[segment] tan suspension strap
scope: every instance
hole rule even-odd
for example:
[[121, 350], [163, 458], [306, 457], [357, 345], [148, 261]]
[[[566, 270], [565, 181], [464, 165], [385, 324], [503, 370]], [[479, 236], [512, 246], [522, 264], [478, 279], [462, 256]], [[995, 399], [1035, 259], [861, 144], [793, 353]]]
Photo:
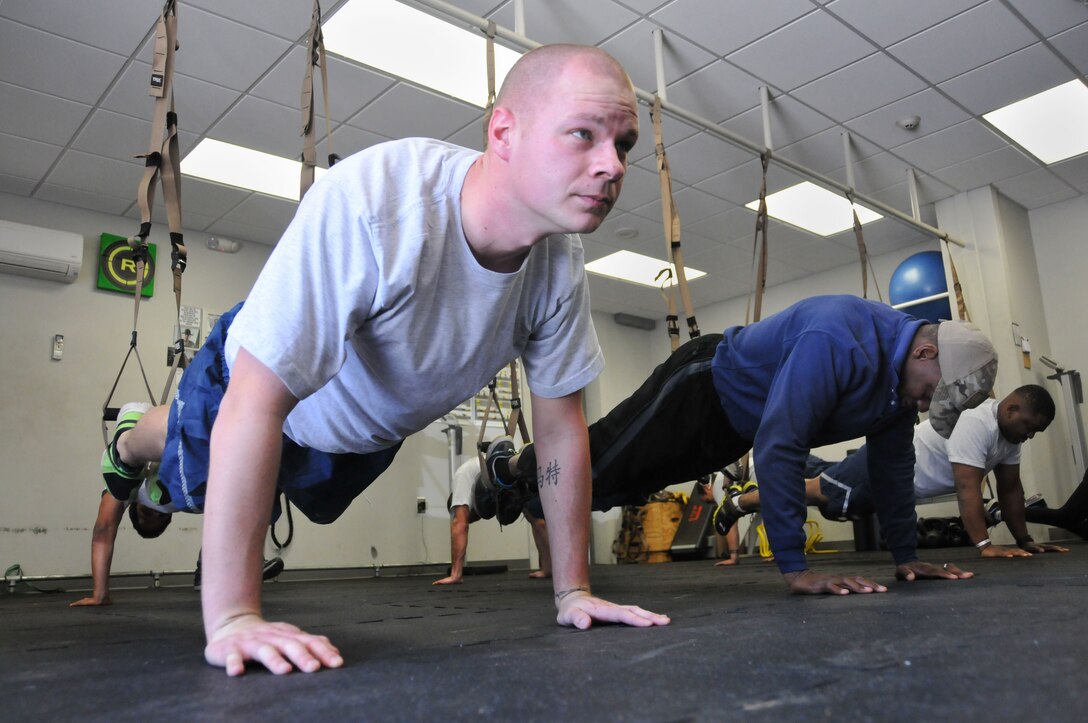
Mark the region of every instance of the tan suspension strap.
[[971, 318], [966, 304], [958, 274], [948, 243], [947, 239], [942, 239], [946, 246], [946, 255], [949, 261], [952, 278], [957, 310], [958, 318], [963, 321], [971, 322]]
[[511, 415], [508, 421], [504, 417], [497, 392], [497, 377], [493, 378], [488, 386], [488, 401], [481, 424], [477, 442], [477, 453], [480, 464], [481, 474], [488, 483], [492, 482], [486, 463], [485, 455], [489, 443], [487, 439], [487, 428], [493, 406], [503, 425], [504, 433], [513, 439], [515, 431], [519, 431], [523, 444], [528, 444], [530, 440], [526, 422], [523, 414], [520, 393], [520, 385], [517, 369], [517, 359], [509, 364], [511, 389]]
[[321, 75], [326, 131], [327, 164], [331, 167], [340, 159], [333, 151], [328, 86], [327, 61], [321, 25], [321, 11], [319, 0], [315, 0], [307, 40], [308, 53], [307, 64], [301, 92], [302, 132], [304, 144], [301, 160], [302, 164], [300, 174], [300, 200], [314, 183], [316, 164], [316, 143], [314, 123], [313, 96], [313, 71], [315, 66], [319, 66]]
[[671, 188], [671, 175], [663, 142], [661, 123], [661, 98], [655, 94], [651, 115], [655, 140], [655, 148], [661, 191], [663, 224], [666, 247], [666, 260], [673, 264], [688, 327], [689, 338], [693, 339], [700, 336], [700, 331], [696, 321], [685, 272], [681, 247], [681, 227], [679, 214], [675, 206]]
[[856, 210], [854, 195], [853, 191], [847, 191], [846, 196], [851, 205], [853, 220], [853, 228], [858, 249], [862, 280], [863, 298], [867, 298], [869, 273], [871, 272], [879, 301], [883, 301], [876, 274], [866, 248], [861, 222]]
[[496, 80], [494, 43], [498, 25], [493, 21], [489, 21], [486, 31], [486, 61], [487, 83], [488, 88], [487, 101], [483, 117], [483, 147], [487, 149], [489, 125], [496, 97]]
[[[102, 429], [104, 441], [108, 443], [107, 422], [115, 420], [119, 409], [109, 406], [129, 359], [134, 355], [150, 399], [155, 402], [137, 347], [139, 307], [150, 255], [148, 240], [150, 233], [156, 181], [161, 181], [168, 216], [174, 292], [179, 316], [181, 295], [181, 276], [187, 264], [187, 251], [183, 242], [180, 189], [180, 157], [173, 87], [175, 53], [178, 49], [176, 0], [166, 0], [156, 25], [149, 93], [155, 99], [148, 153], [135, 156], [145, 158], [145, 169], [137, 187], [137, 202], [142, 216], [138, 232], [128, 240], [136, 266], [136, 285], [134, 297], [133, 325], [129, 349], [103, 406]], [[183, 341], [179, 338], [175, 343], [175, 362], [162, 394], [160, 404], [165, 402], [176, 371], [183, 358]]]
[[[772, 156], [770, 149], [765, 149], [760, 156], [762, 168], [762, 175], [753, 244], [753, 257], [752, 266], [755, 273], [755, 279], [752, 291], [749, 295], [749, 303], [746, 307], [745, 325], [752, 321], [760, 321], [762, 300], [766, 285], [768, 256], [768, 218], [766, 196], [768, 167]], [[750, 318], [749, 311], [753, 312]]]
[[655, 281], [660, 281], [659, 291], [667, 306], [666, 325], [672, 351], [676, 351], [680, 345], [679, 321], [674, 296], [670, 291], [673, 285], [673, 275], [671, 267], [666, 267], [655, 276]]

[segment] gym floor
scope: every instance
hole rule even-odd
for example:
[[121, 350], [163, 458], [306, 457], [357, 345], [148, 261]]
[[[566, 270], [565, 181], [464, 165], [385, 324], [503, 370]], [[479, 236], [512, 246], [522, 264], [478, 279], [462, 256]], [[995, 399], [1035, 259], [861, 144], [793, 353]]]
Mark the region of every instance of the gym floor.
[[467, 577], [461, 586], [433, 588], [434, 575], [364, 576], [355, 579], [290, 581], [290, 573], [263, 588], [267, 614], [330, 636], [347, 659], [343, 669], [278, 678], [254, 668], [238, 680], [204, 664], [198, 593], [188, 586], [116, 590], [110, 608], [67, 608], [78, 593], [0, 592], [0, 703], [5, 720], [248, 720], [428, 720], [699, 721], [724, 720], [1082, 720], [1088, 701], [1088, 629], [1084, 617], [1088, 570], [1088, 542], [1070, 542], [1071, 552], [1011, 560], [979, 560], [972, 549], [926, 550], [925, 560], [955, 561], [978, 574], [970, 581], [895, 583], [886, 552], [849, 552], [813, 556], [814, 569], [862, 574], [890, 585], [889, 594], [807, 597], [789, 596], [773, 564], [746, 557], [738, 568], [715, 568], [710, 561], [594, 567], [595, 591], [607, 598], [671, 614], [672, 626], [646, 630], [603, 625], [585, 633], [555, 626], [549, 581], [528, 580], [525, 570]]

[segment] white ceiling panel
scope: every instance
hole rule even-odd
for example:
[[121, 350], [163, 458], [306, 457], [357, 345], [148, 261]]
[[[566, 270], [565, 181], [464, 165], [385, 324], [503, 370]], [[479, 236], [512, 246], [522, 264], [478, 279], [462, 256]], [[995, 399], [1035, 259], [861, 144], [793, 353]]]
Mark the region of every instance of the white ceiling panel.
[[29, 196], [34, 190], [38, 183], [37, 179], [26, 178], [14, 175], [8, 173], [0, 172], [0, 192], [6, 193], [19, 196]]
[[1034, 43], [1037, 39], [1030, 29], [1018, 22], [1014, 15], [997, 0], [988, 1], [938, 25], [890, 47], [888, 51], [932, 83], [939, 83]]
[[47, 177], [48, 183], [80, 190], [132, 201], [136, 194], [136, 186], [143, 169], [142, 161], [138, 163], [134, 160], [126, 161], [115, 160], [74, 150], [70, 150], [63, 155]]
[[666, 152], [673, 181], [689, 185], [694, 184], [751, 159], [752, 154], [746, 150], [705, 134], [697, 134], [668, 146]]
[[297, 207], [297, 203], [260, 194], [253, 193], [223, 216], [222, 220], [237, 223], [250, 225], [270, 229], [280, 233], [285, 230], [293, 217]]
[[[726, 56], [729, 60], [780, 89], [789, 91], [854, 62], [872, 53], [876, 49], [873, 45], [826, 13], [814, 12], [764, 37], [741, 50]], [[805, 57], [805, 62], [796, 62], [798, 57]]]
[[1005, 0], [1009, 4], [1040, 32], [1048, 37], [1078, 25], [1088, 22], [1088, 5], [1077, 0]]
[[209, 129], [208, 136], [220, 141], [242, 145], [285, 158], [295, 158], [301, 149], [301, 122], [300, 111], [248, 95], [224, 115], [221, 120]]
[[6, 83], [0, 82], [0, 128], [5, 132], [33, 140], [62, 145], [67, 144], [89, 113], [91, 106], [60, 98]]
[[390, 138], [402, 138], [420, 136], [443, 138], [459, 130], [474, 118], [481, 115], [481, 110], [464, 103], [403, 83], [399, 83], [348, 121], [350, 125], [377, 133]]
[[[742, 206], [757, 199], [762, 179], [762, 164], [758, 158], [754, 158], [741, 165], [721, 173], [698, 184], [699, 189], [714, 196], [727, 200], [733, 204]], [[768, 167], [767, 186], [767, 195], [801, 182], [800, 177], [775, 163], [773, 157]]]
[[1052, 45], [1070, 61], [1082, 75], [1088, 74], [1088, 22], [1075, 28], [1060, 34], [1051, 39]]
[[[254, 4], [252, 0], [189, 0], [189, 4], [207, 11], [291, 41], [297, 40], [307, 33], [311, 18], [313, 3], [296, 0], [260, 0], [258, 12], [254, 12]], [[338, 1], [326, 0], [322, 6], [323, 16], [328, 18]], [[179, 13], [179, 17], [186, 10], [182, 9]]]
[[102, 96], [125, 62], [125, 57], [65, 38], [27, 27], [6, 19], [0, 19], [0, 80], [55, 96], [83, 103], [93, 104]]
[[[72, 148], [97, 155], [111, 157], [130, 157], [146, 153], [150, 144], [151, 126], [149, 122], [100, 109], [94, 112], [77, 136], [73, 139]], [[180, 151], [183, 155], [195, 144], [196, 136], [179, 130], [179, 143]], [[138, 163], [143, 164], [142, 159]]]
[[[525, 31], [528, 36], [541, 43], [552, 43], [561, 42], [597, 45], [638, 19], [637, 14], [609, 0], [596, 0], [592, 3], [581, 0], [550, 0], [546, 3], [532, 2], [524, 3]], [[514, 28], [514, 9], [512, 4], [508, 4], [490, 16], [501, 26]]]
[[1032, 171], [1038, 168], [1038, 164], [1016, 148], [1004, 147], [986, 154], [974, 156], [959, 163], [934, 171], [934, 176], [960, 191], [969, 190], [969, 186], [979, 179], [985, 179], [987, 184], [993, 184], [1005, 179]]
[[[768, 114], [770, 118], [772, 148], [781, 148], [797, 141], [814, 135], [835, 125], [835, 120], [807, 106], [791, 96], [771, 93]], [[764, 146], [763, 120], [762, 107], [756, 107], [719, 124], [723, 127], [760, 147]], [[753, 95], [758, 105], [759, 99], [758, 90]]]
[[[657, 90], [657, 77], [654, 57], [653, 32], [658, 26], [644, 20], [640, 20], [600, 45], [601, 48], [610, 53], [623, 64], [635, 85], [650, 92]], [[715, 56], [678, 35], [665, 31], [663, 35], [663, 64], [666, 87], [716, 60]]]
[[806, 0], [780, 0], [770, 3], [762, 3], [758, 12], [753, 12], [753, 5], [747, 0], [674, 0], [652, 15], [652, 19], [663, 26], [673, 28], [680, 33], [718, 55], [725, 56], [753, 42], [814, 10], [813, 5]]
[[0, 132], [0, 167], [5, 174], [30, 179], [39, 178], [45, 174], [64, 149], [61, 147]]
[[793, 96], [831, 117], [853, 118], [914, 94], [927, 87], [924, 82], [883, 53], [874, 53], [866, 58], [816, 80], [794, 91]]
[[111, 195], [84, 190], [68, 185], [55, 185], [50, 183], [40, 184], [35, 193], [35, 197], [50, 202], [116, 215], [121, 215], [130, 204], [130, 202]]
[[1036, 43], [1028, 47], [943, 83], [937, 86], [973, 113], [981, 115], [1023, 99], [1017, 95], [1024, 88], [1051, 88], [1073, 79], [1073, 72], [1043, 43]]
[[[712, 122], [717, 123], [759, 106], [759, 87], [764, 84], [757, 79], [725, 61], [717, 61], [680, 80], [667, 86], [667, 101]], [[718, 89], [715, 93], [704, 92], [707, 87]]]
[[629, 166], [624, 179], [619, 199], [616, 204], [615, 209], [621, 211], [631, 210], [660, 199], [660, 184], [659, 177], [655, 170], [651, 171], [638, 166]]
[[864, 35], [883, 46], [892, 44], [942, 22], [980, 3], [983, 0], [947, 0], [912, 2], [904, 2], [900, 0], [835, 0], [827, 4], [827, 11], [841, 18]]
[[[6, 17], [40, 30], [125, 56], [130, 55], [152, 30], [156, 21], [154, 16], [149, 17], [147, 10], [149, 4], [144, 0], [98, 0], [94, 2], [72, 2], [68, 0], [20, 0], [0, 3], [0, 17]], [[110, 22], [103, 22], [103, 16], [108, 16]]]
[[[862, 116], [848, 120], [845, 124], [849, 130], [885, 148], [893, 148], [916, 139], [922, 134], [932, 133], [969, 119], [970, 115], [940, 92], [928, 89], [889, 104]], [[899, 123], [903, 118], [919, 117], [918, 127], [912, 130], [903, 128]]]
[[926, 171], [931, 171], [996, 150], [1007, 145], [1003, 140], [980, 121], [970, 120], [938, 131], [897, 147], [895, 153], [917, 168]]
[[[196, 78], [176, 74], [174, 79], [175, 93], [175, 106], [178, 117], [179, 128], [199, 134], [218, 119], [240, 96], [239, 92]], [[150, 121], [153, 117], [155, 100], [148, 92], [151, 67], [149, 63], [137, 61], [130, 64], [122, 73], [119, 79], [103, 102], [103, 106], [116, 112]]]
[[995, 185], [1002, 194], [1018, 203], [1026, 208], [1031, 208], [1036, 201], [1063, 193], [1069, 193], [1074, 190], [1069, 183], [1048, 169], [1038, 169], [999, 181]]

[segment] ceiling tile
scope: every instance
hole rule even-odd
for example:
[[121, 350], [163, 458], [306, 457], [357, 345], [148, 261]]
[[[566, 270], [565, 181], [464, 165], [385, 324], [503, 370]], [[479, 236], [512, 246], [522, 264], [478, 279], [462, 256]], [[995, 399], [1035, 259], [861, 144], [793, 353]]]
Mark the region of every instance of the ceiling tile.
[[399, 83], [348, 121], [350, 125], [361, 128], [392, 138], [405, 138], [414, 136], [444, 138], [458, 130], [480, 114], [480, 110], [468, 105], [404, 83]]
[[253, 193], [223, 216], [220, 221], [247, 225], [270, 230], [280, 234], [285, 230], [294, 216], [298, 206], [296, 202], [273, 197], [257, 193]]
[[[742, 206], [757, 199], [762, 181], [762, 165], [759, 159], [752, 159], [747, 162], [697, 184], [699, 190], [728, 201], [735, 205]], [[768, 168], [767, 187], [768, 195], [801, 182], [800, 177], [775, 163], [773, 157]]]
[[860, 33], [870, 38], [880, 45], [889, 45], [935, 25], [971, 7], [979, 4], [982, 0], [941, 0], [937, 2], [904, 2], [900, 0], [836, 0], [827, 4], [827, 9], [853, 27]]
[[4, 173], [0, 173], [0, 192], [22, 196], [29, 196], [37, 184], [37, 180], [15, 176]]
[[[182, 175], [182, 184], [183, 214], [187, 220], [190, 213], [185, 209], [190, 206], [200, 209], [204, 215], [214, 219], [219, 217], [226, 213], [250, 196], [252, 192], [243, 189], [207, 181], [187, 175]], [[161, 207], [162, 201], [161, 195], [156, 197], [156, 207]]]
[[101, 213], [120, 215], [124, 212], [131, 202], [112, 196], [98, 193], [91, 191], [47, 183], [42, 185], [35, 195], [35, 198], [65, 205], [88, 209]]
[[834, 118], [853, 118], [918, 92], [926, 87], [925, 83], [886, 55], [881, 53], [876, 53], [793, 91], [791, 95]]
[[1068, 183], [1048, 169], [1040, 168], [1026, 173], [1001, 180], [994, 184], [1002, 194], [1018, 203], [1026, 208], [1030, 208], [1032, 203], [1038, 200], [1074, 190]]
[[[910, 189], [904, 173], [902, 182], [865, 194], [888, 205], [908, 215], [911, 215]], [[927, 204], [955, 195], [957, 191], [941, 181], [931, 176], [918, 174], [916, 178], [916, 186], [920, 204], [923, 208], [923, 221], [925, 214], [925, 208]]]
[[929, 172], [1006, 146], [1005, 141], [979, 121], [969, 120], [923, 137], [897, 147], [894, 151], [917, 169]]
[[981, 115], [1023, 99], [1026, 88], [1032, 96], [1041, 89], [1051, 88], [1069, 81], [1074, 77], [1068, 67], [1057, 58], [1052, 51], [1041, 43], [1037, 43], [943, 83], [938, 87], [973, 113]]
[[[128, 161], [138, 155], [147, 153], [150, 142], [151, 123], [138, 119], [99, 109], [94, 112], [79, 133], [72, 141], [72, 148], [105, 157]], [[182, 157], [195, 143], [196, 135], [179, 131], [179, 144]]]
[[[636, 87], [652, 93], [657, 89], [657, 78], [652, 31], [658, 26], [644, 20], [640, 20], [600, 45], [602, 49], [610, 53], [624, 66]], [[715, 60], [713, 55], [693, 44], [681, 36], [666, 31], [663, 35], [663, 63], [666, 86], [685, 77]]]
[[213, 126], [208, 130], [208, 136], [217, 140], [236, 144], [286, 158], [296, 158], [301, 152], [304, 143], [300, 133], [300, 115], [298, 110], [246, 95], [242, 101], [232, 108]]
[[939, 83], [1027, 46], [1036, 41], [1036, 37], [996, 0], [988, 1], [934, 27], [890, 47], [889, 52], [933, 83]]
[[720, 199], [697, 189], [689, 187], [674, 193], [675, 204], [681, 215], [682, 221], [693, 223], [725, 210], [727, 204]]
[[273, 246], [278, 242], [281, 232], [265, 227], [240, 223], [224, 219], [219, 219], [204, 229], [203, 233], [224, 238]]
[[[178, 41], [180, 46], [176, 54], [176, 73], [201, 79], [239, 91], [248, 89], [261, 78], [271, 65], [291, 47], [289, 42], [243, 24], [194, 8], [187, 8], [184, 27], [179, 20]], [[141, 58], [150, 59], [153, 54], [148, 42], [138, 53]]]
[[5, 174], [30, 179], [37, 179], [46, 173], [63, 149], [59, 146], [30, 140], [5, 133], [0, 133], [0, 166]]
[[[649, 249], [657, 256], [664, 253], [663, 229], [660, 211], [655, 219], [630, 213], [619, 213], [613, 212], [599, 228], [591, 234], [582, 234], [583, 238], [591, 238], [596, 242], [604, 245], [611, 249], [626, 249], [630, 250]], [[620, 229], [638, 232], [635, 236], [618, 234]]]
[[1075, 0], [1071, 2], [1062, 1], [1032, 0], [1006, 0], [1037, 29], [1044, 35], [1048, 37], [1081, 24], [1088, 23], [1088, 7], [1082, 2]]
[[814, 10], [814, 6], [806, 0], [778, 0], [772, 3], [762, 3], [755, 13], [747, 0], [676, 0], [653, 14], [652, 19], [666, 27], [674, 28], [677, 32], [719, 55], [726, 55], [795, 20]]
[[1073, 29], [1058, 35], [1051, 39], [1052, 45], [1073, 64], [1081, 74], [1088, 74], [1088, 22]]
[[[777, 153], [777, 157], [783, 157], [820, 174], [829, 175], [836, 169], [842, 168], [846, 162], [843, 141], [843, 129], [831, 128], [827, 130], [803, 140], [780, 149]], [[851, 157], [855, 163], [879, 152], [880, 148], [864, 139], [851, 136]]]
[[[179, 128], [200, 135], [225, 112], [228, 107], [240, 97], [238, 92], [191, 77], [176, 74], [174, 81], [175, 106], [178, 117]], [[116, 112], [150, 121], [154, 113], [155, 99], [148, 94], [151, 65], [143, 62], [133, 62], [122, 74], [103, 102], [103, 106]]]
[[665, 148], [671, 175], [674, 181], [689, 185], [696, 183], [751, 159], [751, 153], [732, 144], [704, 133], [691, 136], [677, 143], [667, 144]]
[[660, 184], [659, 177], [656, 171], [652, 171], [636, 166], [629, 166], [624, 179], [620, 196], [614, 208], [621, 210], [631, 210], [660, 199]]
[[977, 188], [1037, 169], [1039, 165], [1019, 150], [1009, 147], [1004, 147], [992, 152], [977, 156], [953, 165], [934, 171], [935, 176], [953, 187], [964, 191]]
[[[328, 56], [328, 65], [330, 114], [334, 121], [342, 122], [351, 117], [393, 85], [396, 80], [355, 63], [343, 60], [335, 56]], [[301, 109], [301, 89], [306, 67], [306, 50], [300, 46], [296, 46], [281, 60], [273, 68], [252, 90], [252, 95], [289, 107]], [[314, 104], [315, 116], [320, 116], [323, 126], [324, 102], [319, 71], [315, 69], [314, 80]]]
[[60, 160], [46, 179], [50, 185], [69, 187], [80, 190], [90, 191], [126, 200], [126, 204], [134, 201], [137, 187], [143, 168], [143, 162], [114, 160], [78, 151], [69, 150], [62, 155]]
[[695, 232], [706, 237], [711, 238], [722, 244], [726, 244], [738, 249], [750, 249], [755, 230], [756, 216], [754, 212], [742, 207], [733, 206], [727, 207], [722, 207], [730, 209], [685, 226]]
[[670, 0], [619, 0], [621, 4], [641, 14], [649, 14], [663, 5], [667, 4]]
[[[459, 130], [444, 138], [449, 142], [467, 148], [482, 152], [484, 148], [483, 138], [482, 117], [482, 112], [480, 117], [472, 120]], [[344, 128], [352, 128], [349, 126], [344, 126]]]
[[724, 61], [717, 61], [666, 87], [668, 102], [712, 122], [717, 123], [760, 106], [759, 88], [762, 84], [758, 79]]
[[[769, 108], [772, 147], [778, 149], [814, 135], [831, 127], [835, 124], [833, 120], [787, 95], [776, 95], [772, 93], [770, 97]], [[760, 148], [764, 147], [763, 115], [761, 105], [730, 119], [719, 125], [746, 139]]]
[[[902, 159], [886, 152], [877, 154], [855, 162], [853, 168], [856, 190], [861, 193], [865, 194], [905, 182], [907, 166]], [[844, 166], [831, 172], [829, 176], [842, 183], [846, 183], [848, 177]]]
[[[540, 43], [571, 43], [596, 45], [638, 19], [635, 13], [609, 0], [597, 0], [591, 3], [580, 0], [550, 0], [546, 3], [532, 2], [524, 3], [525, 34]], [[510, 29], [514, 29], [514, 7], [508, 4], [491, 16], [498, 24]]]
[[[875, 49], [870, 43], [826, 13], [814, 12], [762, 38], [739, 51], [728, 55], [727, 59], [781, 89], [789, 91], [865, 57]], [[804, 58], [804, 62], [797, 62], [797, 58]]]
[[0, 19], [0, 80], [77, 102], [93, 104], [101, 97], [125, 61], [125, 57], [17, 24], [13, 21]]
[[[918, 138], [920, 133], [931, 133], [969, 119], [970, 116], [935, 90], [929, 89], [890, 104], [859, 117], [846, 122], [846, 126], [853, 132], [875, 143], [887, 148], [893, 148]], [[918, 115], [920, 122], [916, 130], [903, 129], [898, 123], [901, 119]]]
[[1036, 199], [1024, 206], [1029, 210], [1033, 210], [1064, 201], [1083, 195], [1085, 191], [1088, 191], [1088, 187], [1081, 189], [1070, 189], [1048, 196]]
[[[650, 107], [640, 102], [639, 107], [639, 139], [636, 145], [629, 154], [629, 163], [638, 165], [656, 172], [656, 151]], [[697, 133], [697, 128], [668, 114], [663, 112], [661, 118], [662, 136], [667, 148]]]
[[24, 23], [35, 28], [118, 54], [129, 56], [154, 28], [161, 12], [161, 5], [140, 0], [110, 0], [106, 8], [102, 2], [71, 2], [67, 0], [33, 0], [29, 1], [0, 3], [0, 16]]
[[1088, 183], [1088, 154], [1081, 155], [1052, 165], [1049, 167], [1057, 174], [1075, 186], [1081, 186]]
[[58, 145], [66, 145], [87, 116], [91, 106], [59, 98], [5, 83], [0, 82], [0, 128], [7, 133]]
[[[307, 37], [311, 19], [313, 4], [296, 0], [261, 0], [257, 11], [252, 0], [186, 0], [185, 5], [194, 6], [291, 41]], [[187, 8], [183, 8], [178, 12], [179, 32], [188, 15]], [[323, 19], [328, 17], [334, 3], [326, 0], [323, 9]]]

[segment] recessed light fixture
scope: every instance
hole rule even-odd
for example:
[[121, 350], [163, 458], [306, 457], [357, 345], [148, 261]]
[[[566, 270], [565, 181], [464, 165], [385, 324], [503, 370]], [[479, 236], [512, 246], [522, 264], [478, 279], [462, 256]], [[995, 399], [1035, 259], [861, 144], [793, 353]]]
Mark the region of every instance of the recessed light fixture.
[[1088, 88], [1079, 79], [1068, 82], [985, 114], [983, 118], [1000, 130], [1045, 164], [1055, 163], [1088, 152]]
[[[467, 30], [394, 0], [350, 0], [323, 23], [322, 29], [326, 50], [484, 108], [487, 100], [486, 39], [481, 33]], [[496, 43], [495, 48], [496, 87], [501, 87], [501, 82], [520, 54]]]
[[[667, 267], [672, 268], [675, 279], [675, 270], [672, 265], [658, 259], [629, 251], [622, 250], [586, 264], [586, 271], [623, 281], [656, 288], [660, 288], [660, 282], [655, 279], [660, 272]], [[705, 272], [685, 265], [685, 276], [690, 281], [705, 276]]]
[[[181, 162], [182, 174], [296, 201], [299, 201], [301, 162], [209, 138], [205, 138], [197, 144]], [[318, 167], [315, 173], [315, 180], [323, 175], [326, 169]]]
[[[826, 237], [853, 227], [853, 219], [850, 202], [846, 197], [827, 190], [808, 181], [799, 184], [767, 196], [767, 212], [769, 216], [811, 232]], [[855, 204], [860, 222], [864, 224], [883, 218], [883, 216], [863, 206]], [[746, 208], [758, 211], [759, 204], [758, 200], [746, 204]]]
[[639, 236], [639, 232], [637, 229], [629, 227], [620, 227], [614, 232], [615, 236], [624, 239], [632, 239]]

